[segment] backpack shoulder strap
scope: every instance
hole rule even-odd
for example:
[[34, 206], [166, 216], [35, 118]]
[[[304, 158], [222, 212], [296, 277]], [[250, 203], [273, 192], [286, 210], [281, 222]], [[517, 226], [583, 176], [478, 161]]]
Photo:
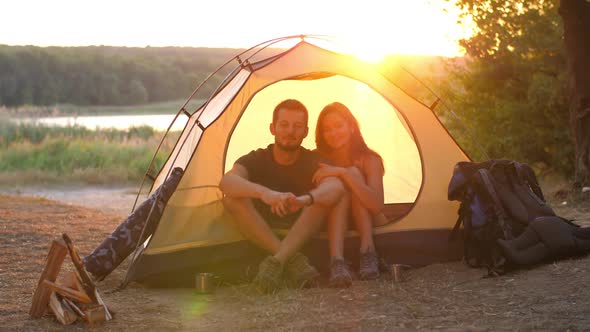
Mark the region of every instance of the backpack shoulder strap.
[[[463, 224], [464, 224], [468, 208], [469, 202], [463, 201], [463, 203], [462, 201], [458, 210], [458, 217], [456, 222], [454, 226], [449, 235], [448, 241], [450, 242], [455, 240], [457, 234], [462, 223]], [[464, 227], [466, 227], [465, 224]]]
[[537, 197], [544, 202], [546, 201], [544, 197], [543, 193], [538, 182], [533, 170], [529, 165], [517, 162], [515, 162], [514, 165], [516, 169], [518, 175], [521, 180], [525, 181], [530, 188]]
[[485, 169], [479, 169], [478, 172], [486, 190], [490, 197], [493, 203], [496, 208], [497, 212], [498, 221], [502, 229], [504, 236], [506, 240], [512, 239], [512, 231], [511, 226], [508, 222], [507, 215], [505, 210], [498, 195], [492, 182], [492, 177], [489, 171]]

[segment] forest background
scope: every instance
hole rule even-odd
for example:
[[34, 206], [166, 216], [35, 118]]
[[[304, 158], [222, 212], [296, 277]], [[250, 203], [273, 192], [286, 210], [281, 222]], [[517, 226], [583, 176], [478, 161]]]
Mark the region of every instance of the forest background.
[[[220, 65], [243, 50], [222, 48], [152, 47], [141, 48], [100, 46], [86, 47], [0, 46], [0, 184], [57, 181], [80, 181], [90, 183], [135, 182], [142, 177], [162, 134], [149, 127], [133, 128], [126, 130], [91, 130], [79, 127], [57, 128], [37, 124], [8, 122], [8, 118], [65, 115], [176, 112], [197, 85]], [[539, 173], [554, 173], [573, 181], [574, 163], [574, 147], [570, 132], [567, 94], [568, 72], [558, 0], [530, 3], [515, 1], [508, 7], [504, 2], [488, 1], [455, 1], [476, 24], [476, 35], [461, 42], [467, 53], [463, 57], [451, 58], [428, 56], [390, 55], [376, 66], [386, 74], [401, 65], [415, 80], [403, 87], [411, 94], [434, 108], [436, 113], [459, 143], [475, 161], [503, 158], [530, 163]], [[201, 100], [211, 94], [227, 72], [218, 72], [195, 99]], [[425, 90], [423, 83], [432, 88], [428, 96], [420, 93]], [[156, 161], [156, 168], [166, 157], [164, 152]]]

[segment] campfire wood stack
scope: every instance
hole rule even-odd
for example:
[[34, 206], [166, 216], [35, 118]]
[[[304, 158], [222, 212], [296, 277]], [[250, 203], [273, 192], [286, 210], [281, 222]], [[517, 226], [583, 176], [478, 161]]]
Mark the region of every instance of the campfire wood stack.
[[[64, 233], [61, 239], [54, 240], [50, 247], [45, 266], [32, 299], [32, 303], [29, 313], [31, 317], [36, 318], [42, 317], [48, 309], [53, 313], [59, 322], [65, 325], [69, 325], [80, 319], [90, 323], [95, 323], [113, 319], [114, 312], [107, 307], [94, 283], [86, 271], [80, 258], [70, 238]], [[61, 267], [68, 253], [76, 270], [63, 273], [58, 282], [57, 280]]]

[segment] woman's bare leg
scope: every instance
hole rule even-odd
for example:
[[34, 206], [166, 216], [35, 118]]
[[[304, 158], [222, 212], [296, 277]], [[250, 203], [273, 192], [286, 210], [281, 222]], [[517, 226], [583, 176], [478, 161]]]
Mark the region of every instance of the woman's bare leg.
[[385, 225], [389, 223], [389, 221], [385, 215], [383, 214], [385, 213], [380, 213], [374, 216], [373, 217], [373, 227], [376, 227]]
[[[375, 248], [373, 240], [373, 217], [370, 213], [354, 195], [351, 196], [351, 208], [354, 224], [356, 229], [359, 233], [360, 239], [360, 252], [363, 253], [370, 251], [374, 252]], [[359, 169], [355, 167], [351, 168], [353, 176], [364, 182], [365, 180], [363, 175]]]
[[331, 287], [342, 288], [350, 287], [352, 283], [352, 275], [344, 258], [343, 253], [344, 241], [350, 215], [350, 208], [351, 206], [350, 195], [347, 191], [339, 203], [335, 206], [328, 217], [328, 236], [330, 260], [330, 276], [329, 283]]
[[343, 259], [343, 249], [344, 239], [348, 224], [350, 205], [350, 195], [346, 193], [332, 211], [328, 217], [328, 236], [330, 257], [334, 259]]
[[360, 252], [365, 253], [370, 251], [373, 252], [375, 251], [375, 247], [373, 239], [373, 219], [368, 210], [361, 204], [359, 200], [353, 197], [351, 205], [352, 210], [352, 214], [355, 227], [359, 233], [360, 241]]

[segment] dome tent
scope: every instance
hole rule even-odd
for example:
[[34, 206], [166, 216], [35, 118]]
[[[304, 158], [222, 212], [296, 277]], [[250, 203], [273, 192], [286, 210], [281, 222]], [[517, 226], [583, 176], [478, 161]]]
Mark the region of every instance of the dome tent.
[[[462, 253], [460, 241], [448, 243], [448, 237], [456, 221], [458, 204], [447, 200], [447, 188], [455, 163], [471, 160], [457, 144], [430, 108], [407, 94], [371, 65], [356, 58], [321, 47], [307, 35], [281, 38], [258, 45], [227, 62], [238, 63], [210, 98], [193, 113], [188, 112], [184, 105], [175, 117], [175, 121], [185, 117], [186, 125], [167, 160], [153, 180], [152, 192], [163, 183], [173, 168], [180, 167], [185, 170], [176, 190], [169, 200], [156, 229], [150, 238], [139, 246], [132, 258], [125, 282], [148, 280], [169, 283], [188, 281], [195, 272], [214, 272], [231, 279], [243, 277], [246, 270], [255, 273], [258, 260], [264, 253], [245, 240], [233, 225], [221, 202], [222, 196], [218, 184], [225, 171], [229, 170], [238, 157], [254, 149], [268, 145], [273, 139], [268, 129], [274, 106], [284, 99], [294, 98], [303, 102], [309, 110], [310, 133], [314, 132], [317, 116], [325, 104], [337, 101], [347, 105], [358, 119], [367, 144], [381, 155], [384, 161], [385, 214], [390, 223], [374, 229], [375, 243], [381, 256], [387, 261], [415, 265], [461, 259]], [[328, 256], [326, 233], [319, 233], [303, 250], [317, 267], [327, 266]], [[299, 41], [290, 48], [260, 59], [260, 51], [280, 41]], [[351, 229], [346, 236], [345, 254], [355, 260], [358, 253], [358, 236]], [[312, 133], [302, 142], [305, 147], [314, 149], [314, 138]], [[276, 230], [283, 234], [288, 230]]]

